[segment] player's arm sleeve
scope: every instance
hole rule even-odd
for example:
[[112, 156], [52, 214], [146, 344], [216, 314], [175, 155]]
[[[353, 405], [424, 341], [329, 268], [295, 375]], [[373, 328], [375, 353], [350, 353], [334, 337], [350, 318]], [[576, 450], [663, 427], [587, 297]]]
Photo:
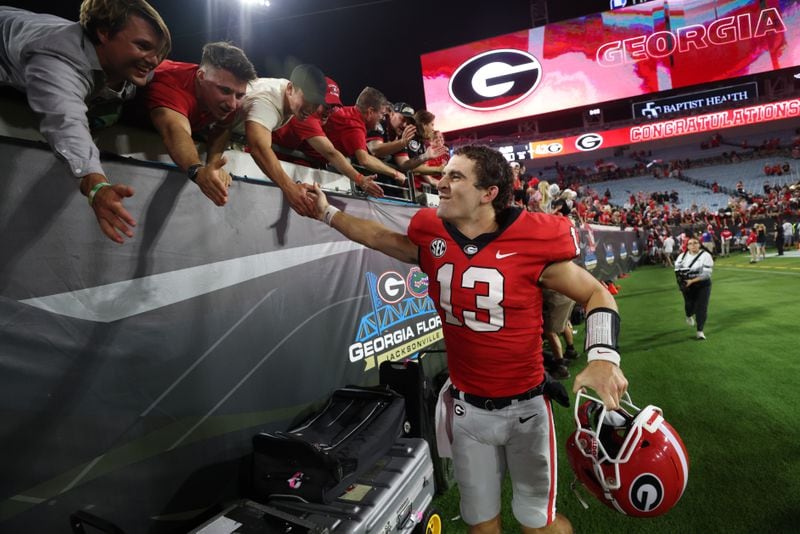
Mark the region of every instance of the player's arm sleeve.
[[92, 138], [86, 113], [87, 107], [84, 100], [92, 89], [92, 82], [82, 74], [66, 63], [52, 56], [34, 55], [27, 64], [25, 72], [27, 98], [31, 109], [41, 117], [39, 129], [58, 157], [66, 161], [73, 175], [79, 178], [91, 173], [104, 174], [100, 161], [100, 154]]

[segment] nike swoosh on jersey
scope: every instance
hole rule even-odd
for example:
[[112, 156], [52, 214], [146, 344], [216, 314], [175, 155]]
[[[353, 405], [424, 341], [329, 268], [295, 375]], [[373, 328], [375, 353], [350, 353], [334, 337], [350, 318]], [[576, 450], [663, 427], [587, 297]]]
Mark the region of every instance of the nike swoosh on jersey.
[[498, 251], [496, 253], [496, 259], [503, 259], [517, 254], [517, 252], [508, 253], [504, 254]]
[[534, 414], [530, 416], [525, 418], [521, 417], [519, 417], [519, 422], [522, 424], [535, 417], [538, 414]]

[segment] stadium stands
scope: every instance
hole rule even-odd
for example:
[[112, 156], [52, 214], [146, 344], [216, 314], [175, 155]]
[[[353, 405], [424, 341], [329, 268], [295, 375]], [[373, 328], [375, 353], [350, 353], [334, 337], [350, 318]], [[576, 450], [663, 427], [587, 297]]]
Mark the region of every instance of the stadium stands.
[[[715, 181], [721, 186], [735, 189], [736, 183], [741, 180], [746, 191], [753, 193], [763, 193], [763, 186], [766, 181], [771, 185], [776, 185], [780, 186], [798, 182], [798, 162], [774, 156], [751, 160], [746, 160], [736, 163], [705, 167], [692, 168], [684, 171], [684, 175], [693, 179], [706, 181], [710, 184]], [[767, 176], [764, 171], [765, 166], [778, 164], [782, 164], [788, 162], [791, 169], [790, 173], [786, 174]]]

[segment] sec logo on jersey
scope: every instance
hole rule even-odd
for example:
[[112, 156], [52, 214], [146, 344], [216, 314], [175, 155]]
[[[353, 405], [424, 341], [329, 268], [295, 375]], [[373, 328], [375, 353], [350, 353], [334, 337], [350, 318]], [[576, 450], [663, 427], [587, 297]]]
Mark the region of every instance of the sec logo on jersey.
[[445, 254], [446, 250], [446, 242], [440, 238], [435, 238], [430, 244], [430, 250], [433, 256], [437, 258], [441, 257]]
[[457, 68], [450, 80], [449, 91], [451, 98], [460, 105], [466, 108], [479, 111], [488, 111], [508, 107], [524, 99], [535, 90], [541, 80], [542, 68], [537, 58], [527, 52], [511, 49], [499, 49], [479, 54], [469, 59]]

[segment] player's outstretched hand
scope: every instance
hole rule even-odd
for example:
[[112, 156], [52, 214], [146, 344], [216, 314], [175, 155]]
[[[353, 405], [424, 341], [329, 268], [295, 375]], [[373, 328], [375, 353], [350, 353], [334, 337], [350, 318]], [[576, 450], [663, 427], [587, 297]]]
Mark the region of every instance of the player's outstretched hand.
[[305, 184], [293, 182], [286, 187], [283, 192], [292, 209], [299, 215], [312, 218], [316, 218], [315, 207], [315, 202], [312, 197], [308, 195], [308, 189]]
[[314, 217], [321, 221], [325, 211], [329, 204], [326, 196], [322, 191], [317, 183], [313, 183], [313, 189], [308, 193], [310, 197], [314, 199], [315, 203], [315, 213]]
[[576, 376], [573, 386], [573, 392], [577, 393], [580, 389], [585, 387], [594, 390], [607, 408], [612, 410], [620, 408], [620, 399], [627, 389], [628, 382], [621, 370], [618, 366], [611, 362], [602, 360], [594, 360], [588, 364], [586, 368]]
[[110, 239], [120, 244], [124, 242], [124, 235], [131, 239], [134, 235], [131, 227], [136, 226], [136, 221], [124, 207], [121, 201], [125, 198], [133, 196], [134, 192], [133, 188], [120, 184], [103, 187], [96, 192], [91, 205], [103, 233]]

